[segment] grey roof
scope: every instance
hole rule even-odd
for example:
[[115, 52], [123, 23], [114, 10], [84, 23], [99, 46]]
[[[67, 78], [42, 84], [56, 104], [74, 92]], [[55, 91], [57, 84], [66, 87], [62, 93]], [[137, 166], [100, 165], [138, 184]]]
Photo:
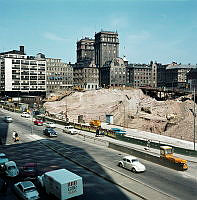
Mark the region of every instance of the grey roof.
[[179, 64], [175, 65], [169, 65], [165, 68], [168, 70], [169, 69], [193, 69], [197, 68], [197, 65], [193, 65], [187, 64], [189, 65], [183, 64], [184, 65], [181, 64], [177, 65]]

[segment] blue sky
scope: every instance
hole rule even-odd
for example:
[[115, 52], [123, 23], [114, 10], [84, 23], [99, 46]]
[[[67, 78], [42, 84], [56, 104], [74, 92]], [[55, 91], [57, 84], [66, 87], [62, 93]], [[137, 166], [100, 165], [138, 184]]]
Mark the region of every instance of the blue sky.
[[44, 53], [47, 57], [60, 58], [66, 62], [76, 62], [76, 42], [83, 37], [87, 37], [94, 38], [94, 33], [102, 30], [107, 31], [117, 31], [119, 35], [120, 45], [120, 57], [126, 56], [130, 63], [148, 63], [152, 60], [165, 64], [173, 61], [186, 64], [188, 63], [197, 64], [197, 0], [0, 0], [0, 52], [14, 49], [18, 49], [20, 45], [24, 45], [27, 55], [35, 55], [40, 52]]

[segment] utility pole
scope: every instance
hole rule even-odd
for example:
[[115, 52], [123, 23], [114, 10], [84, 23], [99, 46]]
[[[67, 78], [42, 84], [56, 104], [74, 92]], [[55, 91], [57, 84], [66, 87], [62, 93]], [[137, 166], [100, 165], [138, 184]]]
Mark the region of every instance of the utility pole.
[[196, 115], [195, 110], [195, 87], [194, 90], [194, 106], [193, 111], [194, 121], [194, 125], [193, 132], [194, 130], [193, 134], [194, 138], [193, 137], [194, 147], [194, 152], [195, 150], [195, 119]]

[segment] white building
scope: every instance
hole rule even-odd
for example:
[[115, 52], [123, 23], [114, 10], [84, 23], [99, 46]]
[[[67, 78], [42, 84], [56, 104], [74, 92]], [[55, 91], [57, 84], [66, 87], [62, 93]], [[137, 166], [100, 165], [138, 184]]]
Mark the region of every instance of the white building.
[[16, 50], [0, 53], [0, 92], [8, 93], [12, 93], [12, 94], [21, 92], [26, 93], [32, 93], [41, 94], [42, 92], [46, 92], [46, 63], [45, 58], [38, 57], [28, 56], [24, 53], [24, 47], [20, 45], [20, 51]]

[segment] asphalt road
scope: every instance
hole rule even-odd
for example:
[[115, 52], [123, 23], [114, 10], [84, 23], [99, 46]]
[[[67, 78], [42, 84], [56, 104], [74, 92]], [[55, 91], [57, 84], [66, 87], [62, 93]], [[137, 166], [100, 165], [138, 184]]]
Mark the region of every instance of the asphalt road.
[[[33, 162], [37, 162], [39, 170], [39, 174], [41, 174], [45, 171], [52, 169], [65, 168], [83, 177], [84, 190], [84, 194], [76, 198], [76, 199], [80, 200], [84, 199], [89, 200], [95, 199], [96, 200], [110, 199], [125, 200], [138, 200], [139, 198], [125, 190], [111, 183], [89, 171], [68, 160], [36, 141], [31, 141], [31, 137], [29, 137], [30, 131], [30, 123], [28, 123], [28, 119], [18, 118], [11, 114], [9, 115], [13, 117], [14, 122], [8, 124], [2, 121], [3, 115], [0, 110], [0, 135], [9, 145], [4, 146], [0, 146], [0, 152], [4, 152], [10, 160], [14, 160], [17, 164], [18, 167], [22, 167], [24, 163]], [[8, 189], [6, 193], [0, 192], [0, 200], [13, 200], [18, 199], [13, 192], [13, 184], [21, 179], [8, 179]], [[13, 129], [17, 131], [22, 140], [16, 144], [12, 140], [12, 135]], [[50, 200], [54, 200], [54, 197], [50, 197], [45, 194], [41, 189], [39, 189], [40, 195], [43, 200], [49, 199]], [[91, 156], [89, 154], [82, 149], [80, 151], [89, 158]], [[35, 131], [40, 131], [40, 127], [35, 127]], [[105, 173], [102, 168], [103, 167], [98, 166], [103, 173]], [[72, 148], [71, 143], [68, 147]], [[110, 175], [105, 174], [106, 177]]]
[[[119, 168], [117, 165], [117, 163], [125, 154], [103, 147], [96, 145], [90, 144], [89, 141], [83, 141], [75, 135], [73, 136], [62, 134], [62, 130], [58, 130], [59, 134], [55, 140], [58, 140], [67, 144], [69, 149], [74, 152], [82, 155], [88, 157], [94, 158], [97, 163], [101, 163], [121, 172], [153, 187], [158, 189], [179, 199], [189, 199], [193, 200], [196, 199], [197, 193], [196, 189], [197, 187], [197, 182], [196, 173], [197, 167], [195, 163], [189, 163], [192, 174], [189, 170], [186, 172], [182, 172], [173, 170], [141, 159], [141, 162], [145, 164], [147, 169], [146, 173], [134, 174], [127, 170]], [[32, 124], [29, 119], [25, 119], [20, 117], [16, 117], [17, 115], [13, 113], [14, 123], [10, 124], [8, 129], [6, 124], [0, 122], [0, 126], [1, 136], [3, 131], [3, 133], [8, 142], [12, 142], [10, 138], [6, 136], [7, 133], [11, 134], [14, 129], [24, 136], [26, 142], [27, 142], [32, 129]], [[33, 133], [42, 136], [43, 127], [33, 126]], [[117, 199], [129, 199], [126, 195], [125, 197]], [[35, 160], [38, 155], [36, 154]], [[120, 191], [122, 189], [117, 189]], [[42, 170], [44, 166], [43, 165]], [[125, 194], [125, 192], [122, 193]]]

